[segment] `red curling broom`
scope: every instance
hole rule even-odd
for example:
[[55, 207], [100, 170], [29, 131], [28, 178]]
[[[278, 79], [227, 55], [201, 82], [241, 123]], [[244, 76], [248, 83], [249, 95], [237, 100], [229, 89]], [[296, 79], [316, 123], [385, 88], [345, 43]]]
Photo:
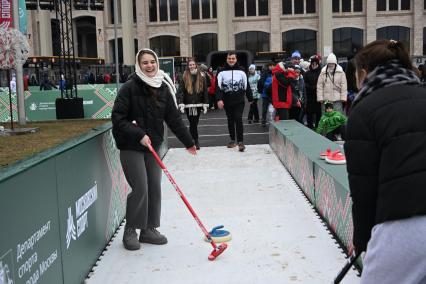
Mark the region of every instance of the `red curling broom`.
[[216, 259], [227, 247], [227, 243], [222, 243], [218, 245], [214, 242], [210, 234], [206, 229], [193, 209], [175, 181], [160, 158], [156, 152], [150, 144], [148, 144], [148, 147], [157, 162], [179, 195], [180, 196], [190, 212], [203, 232], [208, 242], [213, 246], [213, 250], [208, 257], [209, 260], [212, 261]]

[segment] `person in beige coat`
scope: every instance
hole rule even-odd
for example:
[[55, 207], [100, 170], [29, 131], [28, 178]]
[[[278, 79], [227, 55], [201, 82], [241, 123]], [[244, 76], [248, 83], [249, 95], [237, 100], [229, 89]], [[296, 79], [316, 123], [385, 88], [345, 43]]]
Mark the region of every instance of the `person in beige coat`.
[[334, 109], [335, 110], [343, 113], [343, 102], [346, 102], [347, 98], [347, 83], [346, 76], [341, 66], [337, 64], [337, 58], [332, 52], [327, 58], [326, 62], [326, 66], [323, 67], [319, 76], [317, 84], [317, 101], [321, 103], [322, 114], [324, 111], [324, 104], [327, 102], [333, 103]]

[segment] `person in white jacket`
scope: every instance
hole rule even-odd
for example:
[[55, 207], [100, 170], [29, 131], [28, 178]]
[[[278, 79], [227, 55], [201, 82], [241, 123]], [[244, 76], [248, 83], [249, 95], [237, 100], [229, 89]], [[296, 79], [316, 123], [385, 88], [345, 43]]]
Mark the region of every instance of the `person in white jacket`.
[[322, 114], [324, 111], [324, 104], [327, 102], [333, 103], [334, 109], [339, 112], [343, 113], [343, 102], [346, 102], [347, 98], [347, 83], [346, 76], [341, 66], [337, 64], [337, 59], [335, 54], [331, 53], [327, 58], [326, 62], [326, 66], [322, 68], [317, 84], [317, 101], [321, 103]]

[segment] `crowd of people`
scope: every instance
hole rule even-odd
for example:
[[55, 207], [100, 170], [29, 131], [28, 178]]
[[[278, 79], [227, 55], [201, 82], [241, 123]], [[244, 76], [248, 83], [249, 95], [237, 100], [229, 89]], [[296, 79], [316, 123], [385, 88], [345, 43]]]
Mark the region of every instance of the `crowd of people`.
[[[348, 63], [345, 71], [338, 63], [335, 55], [330, 53], [321, 67], [321, 57], [315, 54], [307, 61], [302, 61], [299, 51], [293, 52], [290, 61], [267, 64], [261, 74], [257, 74], [255, 65], [249, 65], [248, 73], [240, 66], [235, 52], [228, 52], [225, 65], [215, 73], [206, 66], [199, 66], [194, 58], [190, 60], [177, 90], [169, 76], [159, 69], [158, 56], [151, 50], [142, 48], [137, 55], [135, 67], [136, 71], [120, 89], [112, 111], [113, 133], [120, 155], [121, 163], [127, 180], [132, 189], [127, 199], [126, 224], [123, 239], [124, 247], [129, 250], [139, 250], [140, 243], [167, 244], [167, 238], [159, 232], [161, 207], [161, 170], [148, 151], [149, 144], [157, 150], [163, 139], [163, 121], [167, 124], [190, 153], [195, 155], [200, 148], [197, 129], [200, 114], [214, 108], [225, 109], [230, 139], [226, 147], [244, 151], [242, 117], [246, 98], [250, 105], [248, 123], [261, 122], [264, 126], [269, 118], [278, 120], [295, 119], [332, 140], [340, 136], [346, 140], [344, 145], [352, 203], [353, 233], [353, 245], [356, 252], [365, 252], [361, 283], [426, 283], [426, 246], [423, 240], [426, 233], [426, 192], [424, 188], [426, 177], [425, 159], [426, 125], [426, 89], [422, 83], [423, 74], [413, 67], [406, 49], [401, 42], [390, 40], [379, 40], [366, 45]], [[190, 124], [189, 130], [184, 126], [181, 113], [186, 114]], [[260, 113], [257, 104], [262, 98], [262, 105]], [[140, 229], [139, 238], [135, 229]]]

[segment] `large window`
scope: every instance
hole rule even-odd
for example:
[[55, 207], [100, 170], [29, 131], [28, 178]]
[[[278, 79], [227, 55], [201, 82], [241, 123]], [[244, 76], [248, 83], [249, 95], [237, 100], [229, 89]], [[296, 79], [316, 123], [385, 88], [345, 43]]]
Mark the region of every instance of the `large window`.
[[207, 56], [209, 52], [214, 51], [218, 49], [217, 36], [217, 34], [213, 33], [206, 33], [204, 34], [200, 34], [192, 37], [192, 52], [193, 56], [197, 59], [198, 62], [205, 62]]
[[410, 0], [401, 0], [401, 10], [410, 10]]
[[351, 12], [351, 2], [353, 1], [349, 0], [342, 0], [342, 12]]
[[215, 18], [217, 17], [216, 4], [216, 0], [191, 0], [191, 11], [192, 19], [206, 19]]
[[[112, 0], [109, 2], [110, 6], [109, 4], [110, 9], [109, 10], [109, 14], [110, 24], [114, 24], [115, 20], [114, 7], [114, 0]], [[121, 23], [121, 6], [120, 2], [117, 2], [117, 8], [118, 19], [117, 23]]]
[[303, 14], [304, 12], [304, 0], [294, 0], [294, 13], [297, 14]]
[[333, 13], [338, 13], [342, 12], [346, 13], [351, 12], [362, 12], [362, 4], [363, 0], [333, 0], [332, 3], [332, 9]]
[[285, 15], [292, 14], [292, 0], [282, 0], [282, 4], [283, 14]]
[[411, 8], [411, 0], [377, 0], [377, 11], [387, 11], [410, 10]]
[[191, 0], [191, 11], [192, 19], [200, 19], [200, 4], [199, 0]]
[[[282, 0], [282, 14], [284, 15], [299, 14], [304, 14], [315, 13], [316, 11], [315, 2], [317, 1], [313, 0]], [[305, 8], [306, 6], [306, 10], [305, 12]]]
[[333, 0], [332, 3], [332, 11], [333, 13], [337, 13], [340, 12], [340, 0]]
[[339, 28], [333, 30], [333, 51], [337, 57], [351, 57], [356, 54], [359, 49], [363, 46], [363, 30], [356, 28]]
[[386, 0], [377, 0], [377, 11], [386, 11]]
[[410, 29], [406, 27], [398, 26], [387, 26], [389, 27], [384, 27], [377, 30], [376, 35], [377, 33], [377, 39], [391, 39], [403, 42], [406, 46], [409, 51], [410, 47]]
[[306, 0], [306, 13], [315, 13], [316, 11], [315, 0]]
[[150, 48], [155, 51], [158, 55], [159, 56], [180, 56], [180, 41], [178, 37], [172, 36], [158, 36], [150, 39]]
[[[109, 54], [111, 59], [112, 57], [112, 62], [116, 63], [114, 62], [116, 61], [115, 46], [115, 40], [113, 39], [111, 40], [109, 40]], [[119, 38], [117, 39], [118, 43], [118, 60], [119, 64], [122, 63], [123, 63], [123, 49], [122, 38]]]
[[392, 11], [397, 11], [398, 9], [398, 1], [400, 0], [389, 0], [389, 10]]
[[255, 59], [257, 55], [257, 52], [268, 51], [270, 50], [270, 37], [269, 33], [257, 31], [249, 31], [245, 32], [239, 33], [235, 35], [235, 44], [236, 50], [246, 50], [250, 51]]
[[259, 0], [258, 3], [258, 12], [259, 16], [261, 16], [268, 15], [269, 13], [269, 7], [268, 0]]
[[313, 30], [303, 29], [295, 29], [282, 33], [282, 47], [284, 51], [286, 51], [287, 55], [291, 54], [293, 51], [298, 50], [301, 54], [303, 58], [308, 58], [312, 55], [317, 53], [317, 32]]
[[243, 0], [235, 0], [234, 3], [235, 17], [243, 17], [244, 15], [245, 7], [244, 3], [246, 2]]
[[269, 14], [268, 10], [269, 10], [268, 0], [234, 0], [234, 5], [235, 17], [254, 16], [262, 16], [267, 15]]
[[354, 12], [361, 12], [363, 11], [362, 0], [354, 0]]
[[156, 22], [157, 20], [157, 1], [155, 0], [149, 0], [149, 18], [150, 22]]
[[[150, 22], [165, 21], [177, 21], [178, 19], [178, 0], [149, 0], [149, 18]], [[158, 14], [159, 11], [159, 16]]]

